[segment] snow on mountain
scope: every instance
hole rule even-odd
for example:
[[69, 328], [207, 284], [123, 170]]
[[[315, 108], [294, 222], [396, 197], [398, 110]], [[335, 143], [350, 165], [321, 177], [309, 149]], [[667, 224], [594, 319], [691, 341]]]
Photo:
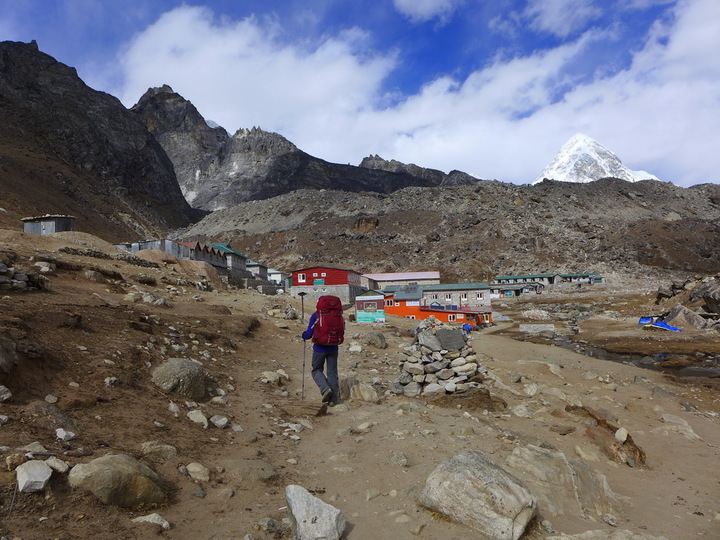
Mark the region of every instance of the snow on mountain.
[[612, 177], [632, 182], [650, 179], [658, 181], [657, 177], [645, 171], [634, 171], [624, 166], [618, 157], [595, 140], [582, 134], [576, 134], [563, 145], [551, 163], [547, 166], [533, 183], [538, 183], [546, 179], [569, 182], [584, 183], [592, 182], [601, 178]]

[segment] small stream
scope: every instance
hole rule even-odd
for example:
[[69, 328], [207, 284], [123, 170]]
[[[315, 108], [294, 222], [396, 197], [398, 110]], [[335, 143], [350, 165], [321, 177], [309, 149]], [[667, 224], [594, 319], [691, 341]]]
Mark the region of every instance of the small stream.
[[[660, 354], [616, 353], [588, 344], [574, 343], [566, 336], [558, 336], [550, 340], [552, 344], [595, 358], [632, 365], [638, 367], [669, 372], [681, 377], [720, 377], [720, 356], [708, 356], [700, 357], [678, 354]], [[678, 368], [674, 368], [661, 365], [668, 360], [693, 360], [692, 364]]]

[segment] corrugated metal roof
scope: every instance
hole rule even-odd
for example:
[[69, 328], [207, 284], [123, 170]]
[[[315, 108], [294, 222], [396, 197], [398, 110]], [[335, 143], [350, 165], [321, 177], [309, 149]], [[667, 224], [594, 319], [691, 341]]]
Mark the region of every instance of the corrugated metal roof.
[[330, 266], [322, 266], [318, 265], [316, 266], [306, 267], [304, 268], [292, 270], [292, 273], [300, 272], [315, 269], [324, 269], [339, 270], [343, 271], [350, 272], [360, 275], [357, 271], [345, 268], [336, 267]]
[[379, 273], [363, 274], [364, 277], [377, 281], [404, 281], [416, 279], [420, 280], [423, 279], [440, 279], [440, 275], [439, 271], [425, 271], [421, 272], [411, 272], [389, 273]]
[[464, 283], [442, 284], [423, 284], [418, 286], [424, 291], [438, 291], [461, 290], [489, 289], [490, 285], [488, 283], [478, 282], [473, 283]]
[[517, 275], [499, 276], [495, 278], [496, 280], [507, 279], [523, 279], [542, 278], [546, 278], [553, 277], [560, 274], [535, 274], [533, 275]]
[[75, 216], [67, 215], [57, 215], [45, 214], [47, 215], [30, 217], [21, 218], [20, 220], [24, 222], [25, 221], [35, 221], [51, 219], [63, 218], [67, 218], [76, 219]]

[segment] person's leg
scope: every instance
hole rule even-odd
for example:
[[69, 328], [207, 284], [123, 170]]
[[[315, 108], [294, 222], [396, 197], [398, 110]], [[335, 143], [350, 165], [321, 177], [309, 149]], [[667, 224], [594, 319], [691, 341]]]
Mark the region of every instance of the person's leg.
[[313, 351], [312, 362], [312, 368], [311, 375], [314, 381], [317, 385], [321, 393], [327, 388], [330, 387], [329, 383], [323, 371], [324, 369], [327, 353], [315, 351]]
[[327, 377], [328, 383], [333, 393], [331, 401], [336, 403], [339, 402], [340, 397], [338, 371], [338, 352], [334, 352], [332, 353], [327, 353], [325, 360], [327, 367]]

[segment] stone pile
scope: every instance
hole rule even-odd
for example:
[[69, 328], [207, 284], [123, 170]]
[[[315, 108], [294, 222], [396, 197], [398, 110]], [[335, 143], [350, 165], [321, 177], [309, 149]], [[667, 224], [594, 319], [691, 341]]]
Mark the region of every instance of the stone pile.
[[9, 265], [0, 261], [0, 290], [30, 291], [31, 290], [43, 290], [47, 288], [47, 278], [41, 273], [45, 273], [42, 269], [38, 269], [38, 271], [21, 269], [20, 267]]
[[441, 324], [433, 317], [422, 322], [418, 328], [413, 343], [404, 348], [405, 357], [400, 363], [400, 375], [393, 383], [391, 391], [396, 394], [402, 394], [408, 397], [415, 397], [421, 395], [433, 395], [460, 392], [479, 385], [471, 379], [485, 370], [478, 364], [478, 357], [467, 341], [466, 336], [461, 329], [445, 324]]

